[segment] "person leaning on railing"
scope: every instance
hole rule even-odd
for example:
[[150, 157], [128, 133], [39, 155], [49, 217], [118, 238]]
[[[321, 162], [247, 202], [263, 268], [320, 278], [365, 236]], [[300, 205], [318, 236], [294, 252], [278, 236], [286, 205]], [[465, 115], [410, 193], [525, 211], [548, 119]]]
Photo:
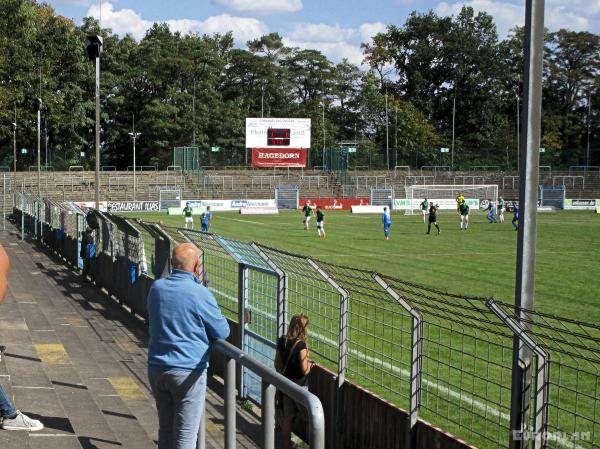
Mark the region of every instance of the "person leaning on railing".
[[[286, 377], [304, 388], [308, 389], [308, 376], [314, 363], [309, 358], [308, 348], [306, 342], [309, 320], [307, 316], [303, 314], [299, 314], [292, 317], [286, 335], [282, 336], [278, 339], [275, 360], [275, 369]], [[300, 412], [299, 406], [290, 398], [281, 394], [283, 413], [283, 419], [281, 423], [282, 445], [282, 449], [289, 449], [291, 446], [291, 430], [294, 419]]]

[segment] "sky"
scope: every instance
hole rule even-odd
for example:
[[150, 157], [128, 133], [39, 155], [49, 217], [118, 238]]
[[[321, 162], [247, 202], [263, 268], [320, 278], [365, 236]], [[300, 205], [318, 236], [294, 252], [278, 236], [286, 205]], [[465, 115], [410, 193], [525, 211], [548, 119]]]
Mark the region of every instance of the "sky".
[[[363, 56], [360, 47], [361, 42], [369, 42], [372, 36], [385, 30], [388, 25], [402, 26], [412, 11], [424, 13], [431, 10], [440, 15], [456, 15], [464, 5], [473, 7], [476, 12], [481, 11], [486, 12], [494, 17], [500, 37], [504, 38], [514, 26], [524, 24], [524, 0], [468, 0], [463, 2], [427, 0], [143, 0], [103, 0], [100, 8], [100, 0], [45, 0], [55, 8], [58, 14], [71, 18], [79, 25], [86, 16], [99, 17], [101, 10], [102, 26], [122, 36], [128, 33], [138, 40], [143, 37], [147, 28], [154, 22], [167, 22], [173, 31], [204, 33], [226, 32], [232, 30], [237, 46], [243, 47], [246, 41], [271, 32], [279, 32], [287, 46], [319, 49], [336, 63], [346, 58], [354, 64], [361, 65]], [[600, 34], [600, 0], [545, 0], [545, 26], [552, 31], [564, 28], [574, 31], [587, 31]]]

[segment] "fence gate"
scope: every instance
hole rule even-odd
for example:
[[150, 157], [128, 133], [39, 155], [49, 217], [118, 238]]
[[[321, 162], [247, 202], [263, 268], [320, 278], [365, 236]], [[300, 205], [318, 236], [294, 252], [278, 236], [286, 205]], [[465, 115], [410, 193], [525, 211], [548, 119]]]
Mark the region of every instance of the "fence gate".
[[160, 211], [164, 211], [171, 207], [181, 207], [181, 201], [182, 197], [181, 193], [181, 189], [175, 189], [163, 190], [161, 189], [159, 193], [159, 207]]
[[554, 207], [560, 209], [564, 209], [564, 205], [566, 193], [566, 189], [564, 185], [555, 186], [543, 185], [540, 188], [540, 205]]
[[371, 188], [370, 203], [371, 205], [382, 206], [387, 206], [391, 209], [393, 208], [394, 196], [394, 188]]
[[298, 185], [277, 185], [275, 189], [275, 194], [276, 206], [280, 209], [297, 209], [299, 202], [299, 189]]
[[198, 170], [200, 166], [199, 159], [199, 148], [196, 146], [192, 146], [188, 147], [175, 147], [174, 150], [173, 165], [180, 167], [183, 171], [187, 171]]
[[[277, 328], [278, 302], [283, 301], [279, 296], [279, 283], [282, 282], [279, 276], [249, 243], [240, 241], [218, 238], [219, 244], [237, 260], [239, 273], [238, 302], [238, 322], [243, 324], [241, 328], [241, 347], [243, 351], [269, 366], [273, 366], [275, 355], [275, 343], [277, 339]], [[249, 370], [243, 367], [242, 376], [242, 397], [247, 397], [261, 404], [261, 379]]]

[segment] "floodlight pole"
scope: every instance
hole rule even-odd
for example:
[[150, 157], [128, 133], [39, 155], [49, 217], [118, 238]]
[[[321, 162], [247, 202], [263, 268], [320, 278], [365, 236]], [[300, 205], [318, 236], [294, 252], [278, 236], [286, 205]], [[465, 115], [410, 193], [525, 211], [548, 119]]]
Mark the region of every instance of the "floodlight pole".
[[386, 85], [385, 102], [385, 106], [386, 128], [386, 162], [388, 171], [390, 167], [389, 162], [389, 128], [388, 107], [388, 100], [387, 87]]
[[[524, 150], [520, 164], [519, 221], [517, 245], [517, 261], [515, 295], [515, 311], [522, 325], [526, 330], [531, 328], [530, 314], [526, 310], [534, 310], [535, 280], [537, 207], [539, 174], [539, 154], [541, 123], [542, 70], [544, 46], [544, 0], [526, 0], [525, 20], [524, 77], [524, 97], [523, 132], [521, 146]], [[510, 449], [520, 449], [528, 446], [528, 441], [524, 441], [521, 436], [529, 427], [529, 417], [531, 386], [531, 352], [525, 345], [521, 345], [519, 336], [514, 337], [513, 347], [512, 387], [510, 427]]]
[[98, 55], [95, 59], [96, 76], [95, 83], [95, 98], [96, 102], [95, 119], [95, 163], [95, 205], [96, 211], [100, 209], [99, 193], [100, 185], [100, 179], [99, 175], [100, 169], [100, 58]]
[[[193, 83], [193, 96], [192, 103], [193, 123], [193, 127], [192, 146], [196, 147], [196, 111], [195, 107], [196, 91], [196, 80], [194, 76]], [[134, 165], [134, 180], [135, 178], [135, 163]], [[134, 140], [134, 147], [135, 145], [135, 138]], [[135, 128], [134, 131], [135, 133]], [[135, 156], [134, 159], [135, 161]], [[135, 186], [135, 181], [134, 184]], [[135, 189], [134, 192], [135, 194]]]
[[586, 159], [586, 165], [589, 169], [590, 163], [590, 138], [591, 116], [591, 93], [592, 92], [588, 91], [587, 112], [587, 136]]
[[133, 200], [135, 203], [136, 199], [136, 142], [137, 138], [142, 134], [140, 133], [136, 133], [135, 130], [135, 115], [133, 115], [133, 132], [127, 133], [132, 137], [133, 143]]
[[12, 125], [13, 131], [13, 170], [15, 178], [14, 178], [16, 183], [17, 160], [16, 134], [17, 128], [16, 102], [15, 101], [14, 108], [14, 121]]
[[41, 114], [42, 102], [40, 97], [37, 103], [37, 177], [38, 197], [42, 198], [41, 197], [41, 167], [40, 169], [41, 161], [41, 143], [40, 145], [41, 139]]
[[46, 170], [48, 170], [48, 138], [47, 121], [47, 117], [45, 120], [45, 162]]
[[520, 106], [519, 97], [517, 94], [516, 103], [517, 127], [517, 166], [518, 172], [520, 169]]
[[451, 171], [453, 171], [454, 160], [455, 140], [455, 126], [456, 104], [456, 81], [454, 82], [453, 91], [453, 99], [452, 122], [452, 131], [451, 154]]

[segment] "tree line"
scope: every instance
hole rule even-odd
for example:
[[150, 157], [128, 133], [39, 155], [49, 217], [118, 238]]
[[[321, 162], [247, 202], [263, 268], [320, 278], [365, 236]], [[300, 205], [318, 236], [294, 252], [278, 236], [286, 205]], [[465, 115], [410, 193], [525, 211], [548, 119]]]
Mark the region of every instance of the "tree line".
[[[441, 147], [454, 147], [454, 166], [494, 165], [513, 169], [517, 164], [517, 119], [522, 109], [523, 29], [517, 28], [501, 41], [491, 16], [465, 6], [457, 16], [443, 17], [432, 12], [411, 14], [403, 25], [392, 25], [363, 45], [364, 65], [359, 67], [344, 60], [336, 64], [318, 50], [286, 47], [280, 35], [273, 32], [239, 46], [230, 33], [207, 35], [173, 33], [165, 23], [155, 23], [140, 41], [101, 28], [95, 19], [88, 17], [79, 25], [55, 13], [51, 6], [31, 0], [0, 0], [0, 165], [13, 165], [13, 128], [16, 113], [19, 170], [33, 164], [37, 141], [37, 113], [32, 100], [42, 98], [42, 162], [57, 166], [94, 164], [94, 64], [87, 60], [84, 42], [87, 35], [100, 34], [105, 38], [101, 64], [101, 164], [122, 167], [132, 164], [131, 127], [142, 134], [136, 143], [138, 165], [172, 165], [173, 147], [196, 145], [202, 148], [202, 165], [240, 165], [246, 163], [245, 117], [307, 117], [312, 119], [311, 163], [318, 166], [323, 148], [337, 147], [341, 142], [357, 142], [358, 151], [350, 156], [350, 165], [450, 165], [449, 155], [439, 151]], [[542, 165], [562, 166], [587, 164], [588, 141], [590, 149], [589, 165], [600, 165], [598, 138], [600, 131], [600, 35], [563, 29], [546, 33], [543, 80]], [[222, 149], [218, 154], [207, 150], [214, 145]]]

